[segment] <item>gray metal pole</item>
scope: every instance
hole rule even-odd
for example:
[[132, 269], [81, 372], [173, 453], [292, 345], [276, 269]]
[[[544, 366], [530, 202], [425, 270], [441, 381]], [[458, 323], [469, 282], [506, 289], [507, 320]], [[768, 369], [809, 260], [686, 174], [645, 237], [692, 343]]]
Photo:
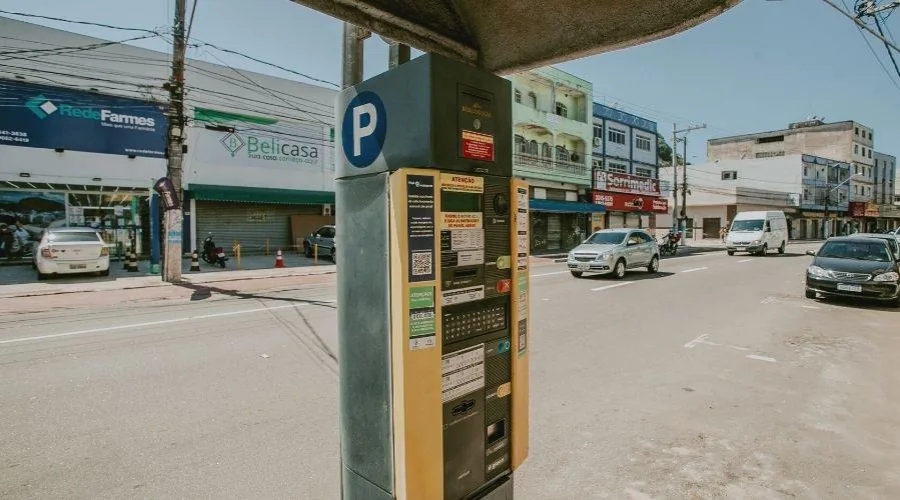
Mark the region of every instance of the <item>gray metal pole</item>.
[[343, 27], [342, 73], [342, 88], [347, 88], [362, 82], [363, 78], [363, 64], [364, 60], [363, 43], [363, 30], [351, 24], [344, 22]]

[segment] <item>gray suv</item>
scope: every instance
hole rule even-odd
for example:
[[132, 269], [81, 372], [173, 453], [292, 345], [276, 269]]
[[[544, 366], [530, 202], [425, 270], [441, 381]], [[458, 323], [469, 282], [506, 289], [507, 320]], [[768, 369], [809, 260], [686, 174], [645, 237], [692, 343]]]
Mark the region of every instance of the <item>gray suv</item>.
[[317, 257], [329, 257], [336, 265], [336, 247], [335, 243], [336, 233], [335, 226], [331, 225], [326, 225], [318, 229], [306, 237], [303, 242], [305, 256], [311, 259], [314, 255], [314, 247], [317, 247]]
[[567, 265], [572, 275], [579, 279], [586, 272], [601, 274], [610, 274], [617, 279], [623, 278], [627, 269], [645, 268], [653, 274], [659, 270], [659, 249], [656, 241], [648, 232], [641, 229], [629, 229], [608, 229], [595, 232], [577, 247], [568, 254]]

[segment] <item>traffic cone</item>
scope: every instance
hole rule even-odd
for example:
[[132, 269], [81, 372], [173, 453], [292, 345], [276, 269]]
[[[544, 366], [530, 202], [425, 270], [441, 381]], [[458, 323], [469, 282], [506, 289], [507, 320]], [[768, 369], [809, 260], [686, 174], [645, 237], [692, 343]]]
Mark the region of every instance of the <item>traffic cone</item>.
[[191, 256], [191, 264], [190, 271], [193, 272], [198, 272], [202, 269], [200, 269], [198, 253], [194, 251]]
[[276, 253], [275, 268], [282, 268], [284, 267], [284, 263], [281, 249], [278, 249]]
[[130, 272], [137, 272], [139, 271], [136, 259], [136, 254], [135, 252], [131, 252], [129, 256], [128, 267], [127, 271]]

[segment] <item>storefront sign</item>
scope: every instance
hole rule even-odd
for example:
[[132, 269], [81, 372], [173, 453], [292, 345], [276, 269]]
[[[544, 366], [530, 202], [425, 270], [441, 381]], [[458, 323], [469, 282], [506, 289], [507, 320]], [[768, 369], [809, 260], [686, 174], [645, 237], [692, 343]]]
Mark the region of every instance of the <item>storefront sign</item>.
[[851, 217], [879, 217], [879, 212], [878, 205], [872, 202], [849, 202], [849, 209]]
[[593, 116], [600, 117], [615, 121], [648, 131], [657, 132], [657, 123], [644, 119], [617, 109], [600, 104], [594, 102], [593, 107]]
[[486, 161], [494, 161], [494, 143], [493, 136], [469, 131], [463, 130], [461, 139], [462, 155], [465, 158]]
[[594, 192], [594, 203], [600, 205], [604, 206], [607, 211], [616, 211], [627, 212], [634, 211], [643, 212], [664, 213], [668, 213], [668, 200], [660, 198], [645, 196], [604, 192]]
[[165, 157], [165, 135], [167, 128], [166, 116], [156, 103], [23, 82], [5, 81], [3, 85], [3, 104], [0, 108], [0, 145], [52, 149], [159, 158]]
[[660, 188], [659, 181], [660, 180], [601, 170], [596, 170], [594, 174], [594, 189], [601, 191], [607, 191], [655, 196], [660, 196]]

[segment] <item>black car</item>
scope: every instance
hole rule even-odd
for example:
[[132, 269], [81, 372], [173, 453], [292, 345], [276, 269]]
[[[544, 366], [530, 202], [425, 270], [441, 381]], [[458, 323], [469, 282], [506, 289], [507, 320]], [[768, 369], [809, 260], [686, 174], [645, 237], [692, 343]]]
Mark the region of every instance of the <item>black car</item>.
[[815, 299], [818, 295], [856, 297], [888, 302], [895, 307], [900, 307], [900, 263], [888, 244], [884, 239], [856, 236], [829, 238], [818, 252], [806, 252], [815, 257], [807, 271], [806, 288], [806, 298]]

